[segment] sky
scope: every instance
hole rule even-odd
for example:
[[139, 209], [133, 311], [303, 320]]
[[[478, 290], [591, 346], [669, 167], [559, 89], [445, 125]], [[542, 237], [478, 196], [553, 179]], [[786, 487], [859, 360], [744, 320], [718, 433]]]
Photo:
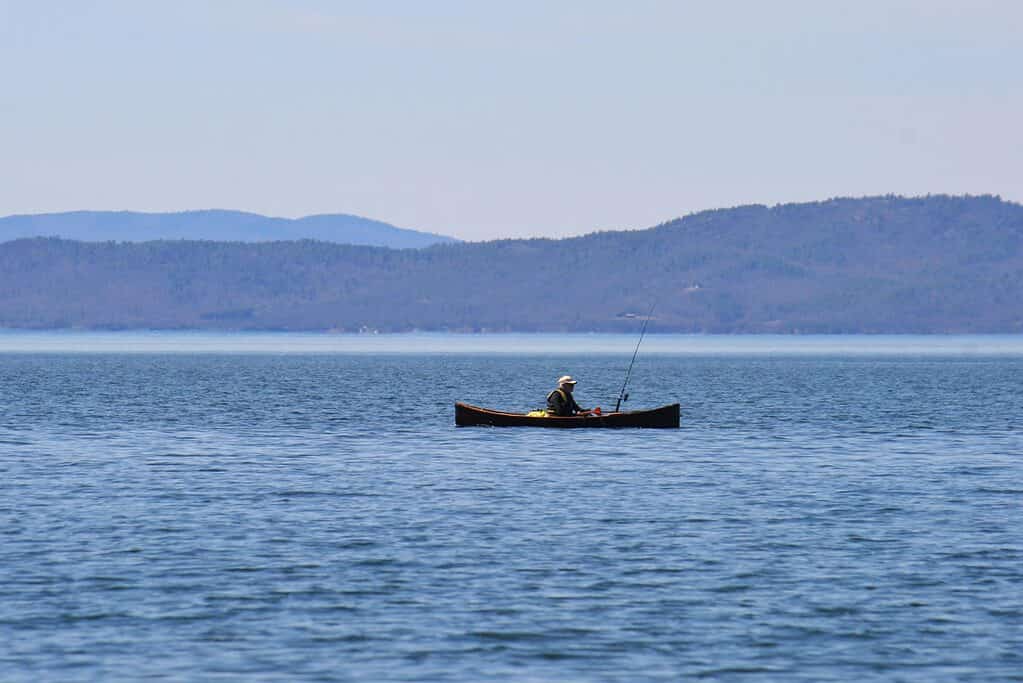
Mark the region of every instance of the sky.
[[565, 0], [503, 2], [291, 0], [0, 0], [0, 215], [85, 209], [159, 211], [221, 208], [292, 217], [321, 213], [349, 213], [466, 239], [575, 235], [597, 230], [643, 228], [705, 209], [882, 194], [992, 194], [1023, 202], [1023, 3], [1016, 0], [718, 0], [714, 2]]

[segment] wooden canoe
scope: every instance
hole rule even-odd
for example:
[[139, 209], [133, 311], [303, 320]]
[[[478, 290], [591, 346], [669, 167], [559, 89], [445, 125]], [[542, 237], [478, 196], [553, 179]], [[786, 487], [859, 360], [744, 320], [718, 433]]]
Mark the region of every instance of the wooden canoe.
[[495, 411], [458, 402], [455, 405], [455, 426], [533, 427], [556, 428], [678, 428], [680, 424], [680, 407], [678, 403], [647, 410], [605, 413], [598, 416], [546, 417], [535, 417], [524, 414]]

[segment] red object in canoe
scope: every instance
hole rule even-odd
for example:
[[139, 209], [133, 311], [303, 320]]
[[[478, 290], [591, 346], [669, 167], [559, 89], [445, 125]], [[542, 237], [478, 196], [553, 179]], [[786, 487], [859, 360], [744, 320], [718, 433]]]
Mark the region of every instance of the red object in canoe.
[[455, 426], [535, 427], [554, 428], [678, 428], [680, 424], [680, 407], [678, 403], [647, 410], [605, 413], [601, 415], [562, 417], [535, 417], [524, 414], [495, 411], [458, 402], [455, 405]]

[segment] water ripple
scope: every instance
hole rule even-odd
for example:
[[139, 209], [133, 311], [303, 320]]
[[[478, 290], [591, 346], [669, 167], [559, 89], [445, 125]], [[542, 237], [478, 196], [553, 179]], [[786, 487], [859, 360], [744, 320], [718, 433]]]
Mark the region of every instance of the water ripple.
[[[1023, 539], [1021, 402], [1023, 361], [1018, 358], [649, 357], [637, 367], [637, 400], [681, 400], [685, 426], [672, 432], [561, 433], [452, 427], [453, 400], [527, 408], [567, 366], [565, 356], [408, 355], [0, 356], [0, 669], [4, 681], [169, 680], [579, 681], [794, 680], [1010, 681], [1023, 669]], [[622, 359], [590, 356], [570, 362], [586, 400], [615, 395]]]

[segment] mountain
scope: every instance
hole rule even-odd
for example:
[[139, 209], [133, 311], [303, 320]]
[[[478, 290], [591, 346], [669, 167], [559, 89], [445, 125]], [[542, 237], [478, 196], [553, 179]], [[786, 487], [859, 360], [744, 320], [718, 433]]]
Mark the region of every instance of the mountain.
[[434, 244], [456, 242], [454, 238], [395, 227], [389, 224], [353, 215], [339, 214], [317, 215], [296, 219], [269, 217], [245, 212], [221, 210], [204, 210], [175, 213], [155, 213], [90, 211], [29, 215], [16, 215], [0, 218], [0, 241], [29, 237], [57, 237], [85, 241], [207, 240], [212, 241], [253, 242], [310, 239], [328, 242], [401, 248], [420, 248]]
[[563, 240], [541, 239], [445, 244], [413, 251], [308, 241], [245, 243], [158, 241], [139, 243], [87, 243], [56, 239], [24, 239], [0, 244], [0, 327], [152, 328], [402, 330], [636, 331], [653, 302], [657, 305], [649, 331], [740, 333], [1022, 333], [1023, 322], [1023, 207], [991, 196], [906, 198], [887, 196], [766, 207], [757, 205], [701, 212], [642, 231], [597, 233]]

